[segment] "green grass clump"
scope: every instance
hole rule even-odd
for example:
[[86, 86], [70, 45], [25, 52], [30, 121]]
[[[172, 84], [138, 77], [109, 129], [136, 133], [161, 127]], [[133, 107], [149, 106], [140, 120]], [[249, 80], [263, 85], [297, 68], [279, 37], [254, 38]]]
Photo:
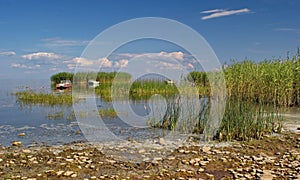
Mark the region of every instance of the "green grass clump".
[[98, 111], [100, 116], [107, 117], [117, 117], [117, 113], [114, 109], [110, 108], [106, 109], [102, 109]]
[[260, 104], [255, 104], [252, 102], [233, 100], [228, 100], [227, 103], [223, 119], [220, 126], [217, 134], [215, 138], [222, 141], [224, 140], [229, 141], [236, 140], [240, 140], [245, 141], [243, 140], [259, 139], [263, 137], [264, 135], [272, 133], [280, 133], [282, 126], [282, 118], [279, 114], [277, 110], [272, 107], [268, 107]]
[[36, 93], [32, 91], [23, 91], [19, 92], [16, 92], [15, 94], [17, 98], [19, 103], [26, 104], [37, 104], [53, 106], [58, 105], [64, 105], [71, 106], [73, 101], [72, 96], [71, 94], [64, 94], [46, 93]]

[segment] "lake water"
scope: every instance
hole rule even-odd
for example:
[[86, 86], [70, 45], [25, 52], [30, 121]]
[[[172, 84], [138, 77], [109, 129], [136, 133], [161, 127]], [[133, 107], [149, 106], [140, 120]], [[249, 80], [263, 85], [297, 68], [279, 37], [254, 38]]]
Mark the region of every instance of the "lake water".
[[[21, 141], [25, 146], [45, 144], [48, 145], [58, 145], [86, 140], [79, 127], [75, 117], [71, 116], [73, 112], [73, 106], [54, 106], [54, 107], [39, 105], [24, 105], [20, 104], [12, 93], [15, 92], [25, 90], [30, 88], [36, 91], [51, 92], [49, 80], [10, 80], [0, 79], [0, 143], [4, 146], [9, 146], [14, 141]], [[123, 139], [141, 139], [149, 137], [156, 137], [161, 136], [164, 132], [162, 130], [145, 128], [136, 128], [128, 125], [117, 118], [106, 118], [104, 121], [106, 126], [115, 134]], [[291, 131], [299, 131], [300, 125], [300, 108], [292, 108], [285, 112], [283, 115], [285, 119], [285, 124]], [[141, 115], [146, 115], [147, 102], [141, 101], [131, 101], [130, 104], [136, 114]], [[99, 109], [112, 106], [109, 102], [105, 102], [98, 98], [97, 97], [96, 102]], [[64, 111], [64, 117], [54, 119], [48, 117], [51, 115]], [[26, 136], [19, 136], [22, 132]]]
[[[0, 82], [1, 85], [0, 90], [0, 143], [4, 146], [11, 145], [12, 141], [21, 141], [26, 146], [33, 144], [48, 144], [50, 145], [84, 140], [83, 136], [74, 132], [80, 131], [76, 123], [76, 119], [66, 120], [65, 119], [59, 120], [48, 119], [48, 115], [60, 111], [63, 109], [67, 112], [71, 112], [71, 107], [53, 107], [34, 105], [30, 105], [22, 106], [12, 94], [14, 92], [25, 90], [30, 88], [37, 91], [50, 92], [50, 80], [1, 80]], [[25, 136], [17, 136], [21, 133], [25, 133]]]
[[[86, 141], [76, 120], [72, 106], [54, 106], [54, 107], [42, 105], [23, 105], [17, 101], [17, 98], [11, 93], [31, 89], [38, 92], [52, 92], [50, 86], [50, 80], [6, 80], [0, 79], [0, 144], [7, 146], [11, 145], [13, 141], [21, 141], [26, 146], [45, 144], [46, 145], [58, 145], [75, 142]], [[118, 118], [102, 118], [108, 128], [121, 139], [141, 139], [151, 136], [153, 137], [158, 136], [163, 133], [162, 131], [157, 129], [139, 128], [132, 127], [123, 122]], [[146, 115], [147, 113], [144, 107], [148, 104], [142, 101], [130, 102], [135, 112], [140, 115]], [[112, 106], [111, 103], [102, 101], [99, 97], [96, 101], [98, 109], [105, 108]], [[64, 111], [64, 115], [57, 118], [48, 117]], [[22, 132], [26, 136], [19, 136]]]

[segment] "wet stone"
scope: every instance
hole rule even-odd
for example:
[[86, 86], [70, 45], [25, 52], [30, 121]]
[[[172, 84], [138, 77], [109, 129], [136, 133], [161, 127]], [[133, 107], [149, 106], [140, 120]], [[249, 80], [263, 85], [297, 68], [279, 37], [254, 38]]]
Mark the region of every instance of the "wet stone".
[[13, 141], [12, 144], [14, 146], [22, 146], [22, 142], [18, 141]]
[[23, 137], [21, 136], [25, 136], [25, 133], [19, 133], [18, 136]]
[[63, 175], [68, 177], [69, 176], [70, 176], [75, 172], [71, 171], [66, 171]]

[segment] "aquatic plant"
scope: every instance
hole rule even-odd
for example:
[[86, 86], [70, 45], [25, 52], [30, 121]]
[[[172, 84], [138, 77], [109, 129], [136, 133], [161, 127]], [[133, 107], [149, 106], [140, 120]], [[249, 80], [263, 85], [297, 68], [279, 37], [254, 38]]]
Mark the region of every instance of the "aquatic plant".
[[13, 94], [16, 95], [17, 99], [18, 102], [24, 104], [39, 104], [52, 106], [59, 105], [64, 105], [71, 106], [73, 102], [75, 102], [79, 100], [80, 99], [74, 98], [71, 97], [73, 96], [69, 93], [60, 94], [52, 93], [38, 93], [31, 91], [20, 91], [22, 92], [17, 92]]
[[256, 104], [252, 102], [246, 101], [241, 101], [237, 99], [231, 99], [227, 101], [225, 112], [224, 116], [215, 138], [222, 140], [230, 141], [235, 140], [244, 140], [259, 139], [263, 137], [264, 135], [272, 133], [277, 133], [281, 132], [282, 126], [282, 117], [276, 108], [267, 106], [263, 104]]
[[105, 117], [117, 117], [117, 112], [112, 108], [105, 108], [107, 109], [102, 109], [98, 111], [100, 116]]
[[[300, 106], [300, 52], [299, 48], [297, 54], [291, 58], [287, 57], [286, 59], [271, 60], [267, 60], [257, 63], [249, 60], [245, 60], [241, 62], [233, 62], [230, 66], [222, 68], [225, 76], [227, 92], [226, 92], [228, 97], [239, 98], [237, 99], [251, 101], [255, 103], [265, 104], [284, 107]], [[208, 81], [210, 74], [218, 72], [191, 72], [190, 76], [194, 82], [199, 91], [199, 94], [203, 96], [211, 96], [211, 86], [209, 81]]]

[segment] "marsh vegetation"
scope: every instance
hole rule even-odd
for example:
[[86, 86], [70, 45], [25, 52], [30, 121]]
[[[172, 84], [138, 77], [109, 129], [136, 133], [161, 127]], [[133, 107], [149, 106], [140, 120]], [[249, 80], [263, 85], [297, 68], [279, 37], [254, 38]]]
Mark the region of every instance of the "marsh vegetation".
[[[223, 67], [222, 71], [210, 72], [190, 72], [189, 76], [185, 77], [197, 90], [198, 96], [201, 100], [201, 105], [197, 110], [197, 121], [193, 120], [193, 132], [200, 134], [204, 132], [211, 108], [212, 98], [211, 85], [209, 79], [210, 76], [223, 73], [226, 81], [226, 106], [223, 118], [215, 135], [214, 139], [225, 140], [248, 140], [253, 138], [258, 139], [267, 134], [275, 132], [280, 132], [282, 127], [282, 119], [278, 108], [299, 107], [300, 103], [300, 53], [298, 49], [297, 54], [290, 58], [269, 61], [265, 61], [257, 63], [247, 60], [240, 62], [234, 62], [227, 67]], [[131, 75], [127, 73], [121, 73], [113, 72], [109, 73], [101, 72], [98, 73], [79, 73], [75, 76], [71, 73], [59, 73], [51, 77], [51, 82], [58, 82], [64, 79], [69, 79], [80, 84], [85, 84], [90, 78], [100, 82], [100, 85], [94, 89], [94, 93], [107, 102], [111, 101], [112, 91], [112, 85], [119, 96], [129, 95], [131, 100], [147, 100], [154, 95], [160, 95], [166, 99], [167, 105], [165, 114], [158, 120], [149, 120], [151, 126], [173, 130], [178, 122], [186, 122], [185, 126], [190, 126], [190, 119], [196, 118], [187, 114], [194, 114], [184, 110], [192, 107], [182, 107], [182, 102], [186, 101], [180, 97], [178, 87], [174, 84], [169, 84], [163, 79], [147, 78], [135, 80], [131, 83]], [[15, 93], [19, 102], [25, 103], [42, 104], [53, 106], [56, 105], [71, 105], [74, 100], [70, 94], [53, 94], [36, 93], [29, 91]], [[98, 111], [100, 115], [114, 117], [118, 114], [112, 109]], [[125, 93], [124, 87], [130, 84], [129, 91]], [[189, 106], [189, 102], [185, 104]], [[114, 78], [118, 75], [117, 79]]]

